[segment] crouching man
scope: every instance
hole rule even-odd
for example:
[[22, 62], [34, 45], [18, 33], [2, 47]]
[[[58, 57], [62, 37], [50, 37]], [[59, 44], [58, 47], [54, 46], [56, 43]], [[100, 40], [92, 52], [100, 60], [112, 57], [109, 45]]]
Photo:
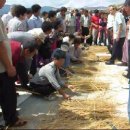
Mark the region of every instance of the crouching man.
[[30, 87], [33, 88], [34, 91], [39, 93], [45, 96], [49, 96], [50, 95], [56, 91], [57, 91], [62, 95], [64, 99], [70, 99], [70, 96], [64, 92], [62, 88], [64, 87], [69, 88], [73, 88], [73, 86], [69, 85], [65, 85], [61, 80], [59, 72], [59, 69], [63, 66], [65, 59], [65, 55], [67, 54], [61, 50], [57, 50], [54, 55], [54, 61], [48, 64], [47, 65], [42, 67], [35, 75], [31, 80], [30, 83]]

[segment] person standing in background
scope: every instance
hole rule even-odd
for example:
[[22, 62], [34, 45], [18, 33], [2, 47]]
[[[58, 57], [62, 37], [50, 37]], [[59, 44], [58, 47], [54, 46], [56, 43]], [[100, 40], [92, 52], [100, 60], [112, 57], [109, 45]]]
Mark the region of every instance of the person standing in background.
[[7, 13], [9, 14], [4, 14], [1, 18], [4, 24], [4, 25], [8, 31], [7, 25], [8, 27], [8, 23], [15, 15], [15, 6], [17, 5], [12, 5], [9, 12]]
[[17, 5], [15, 6], [15, 10], [14, 14], [15, 12], [15, 17], [9, 21], [8, 26], [8, 32], [23, 31], [27, 31], [26, 24], [25, 20], [26, 14], [27, 9], [23, 6], [21, 5]]
[[42, 19], [40, 18], [40, 14], [41, 6], [37, 4], [33, 5], [31, 9], [32, 9], [32, 12], [33, 14], [28, 21], [28, 25], [30, 31], [31, 30], [34, 28], [41, 28], [42, 24]]
[[112, 55], [109, 61], [105, 63], [108, 65], [110, 65], [114, 64], [115, 60], [118, 58], [120, 61], [122, 58], [122, 50], [126, 35], [126, 26], [125, 19], [122, 13], [121, 13], [117, 11], [115, 6], [111, 6], [110, 5], [109, 10], [111, 14], [112, 15], [114, 16], [113, 27], [113, 34], [114, 42], [112, 51]]
[[93, 44], [96, 45], [97, 45], [97, 42], [99, 30], [99, 10], [95, 10], [94, 13], [94, 14], [91, 18], [92, 26], [92, 30]]
[[72, 10], [70, 14], [69, 12], [68, 16], [67, 14], [66, 17], [65, 21], [66, 19], [67, 28], [67, 32], [73, 34], [74, 34], [74, 33], [76, 29], [76, 16], [74, 14], [74, 10]]

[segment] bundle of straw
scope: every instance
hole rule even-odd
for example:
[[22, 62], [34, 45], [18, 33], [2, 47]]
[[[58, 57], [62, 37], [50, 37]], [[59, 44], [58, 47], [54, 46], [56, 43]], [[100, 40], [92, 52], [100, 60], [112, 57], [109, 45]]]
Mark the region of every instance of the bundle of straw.
[[126, 118], [117, 117], [116, 114], [116, 108], [114, 104], [109, 101], [102, 99], [96, 99], [98, 98], [91, 100], [78, 100], [64, 101], [60, 106], [60, 108], [57, 114], [58, 115], [53, 116], [49, 117], [51, 116], [45, 117], [45, 118], [42, 123], [44, 124], [40, 127], [43, 129], [43, 128], [46, 129], [112, 129], [115, 127], [119, 129], [124, 128], [130, 128]]

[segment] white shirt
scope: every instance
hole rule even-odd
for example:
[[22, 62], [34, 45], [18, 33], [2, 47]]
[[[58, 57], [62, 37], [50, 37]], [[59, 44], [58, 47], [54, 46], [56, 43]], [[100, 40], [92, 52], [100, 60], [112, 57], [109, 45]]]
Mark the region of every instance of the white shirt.
[[76, 50], [74, 46], [71, 46], [69, 50], [71, 58], [71, 60], [75, 61], [80, 59], [82, 53], [82, 49], [80, 47], [77, 49]]
[[107, 28], [108, 29], [113, 27], [114, 16], [110, 14], [108, 15]]
[[37, 17], [33, 15], [32, 15], [30, 19], [28, 20], [28, 24], [29, 30], [31, 30], [35, 28], [41, 28], [42, 27], [42, 23], [43, 23], [41, 18], [39, 16]]
[[26, 21], [24, 21], [26, 20], [22, 21], [16, 17], [15, 17], [9, 21], [8, 26], [8, 32], [22, 31], [27, 31]]
[[66, 15], [66, 18], [65, 18], [68, 26], [76, 26], [76, 17], [75, 16], [71, 16], [71, 14]]
[[119, 25], [122, 24], [122, 30], [120, 34], [120, 38], [122, 38], [126, 36], [126, 25], [124, 17], [122, 14], [123, 13], [117, 12], [116, 13], [114, 17], [113, 26], [113, 31], [114, 39], [116, 39], [118, 34]]
[[[9, 41], [7, 37], [6, 31], [3, 23], [0, 17], [0, 45], [3, 41], [7, 51], [7, 54], [8, 56], [11, 63], [12, 63], [12, 55], [10, 46]], [[2, 62], [0, 60], [0, 73], [2, 73], [6, 71], [6, 69]]]
[[6, 29], [8, 24], [8, 23], [13, 17], [10, 11], [8, 14], [4, 14], [1, 18], [5, 27]]
[[84, 14], [83, 19], [83, 26], [85, 27], [89, 27], [90, 23], [90, 20], [89, 15], [87, 18]]

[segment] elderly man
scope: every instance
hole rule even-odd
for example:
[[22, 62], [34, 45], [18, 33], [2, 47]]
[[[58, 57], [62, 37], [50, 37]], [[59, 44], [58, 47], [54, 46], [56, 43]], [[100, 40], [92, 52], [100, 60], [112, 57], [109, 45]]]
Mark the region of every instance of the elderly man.
[[110, 65], [114, 64], [115, 60], [118, 58], [120, 61], [122, 58], [122, 49], [125, 39], [126, 26], [125, 19], [122, 13], [121, 13], [117, 11], [115, 6], [110, 6], [109, 8], [110, 14], [114, 16], [113, 27], [113, 34], [114, 42], [112, 51], [112, 55], [109, 61], [105, 63], [108, 65]]

